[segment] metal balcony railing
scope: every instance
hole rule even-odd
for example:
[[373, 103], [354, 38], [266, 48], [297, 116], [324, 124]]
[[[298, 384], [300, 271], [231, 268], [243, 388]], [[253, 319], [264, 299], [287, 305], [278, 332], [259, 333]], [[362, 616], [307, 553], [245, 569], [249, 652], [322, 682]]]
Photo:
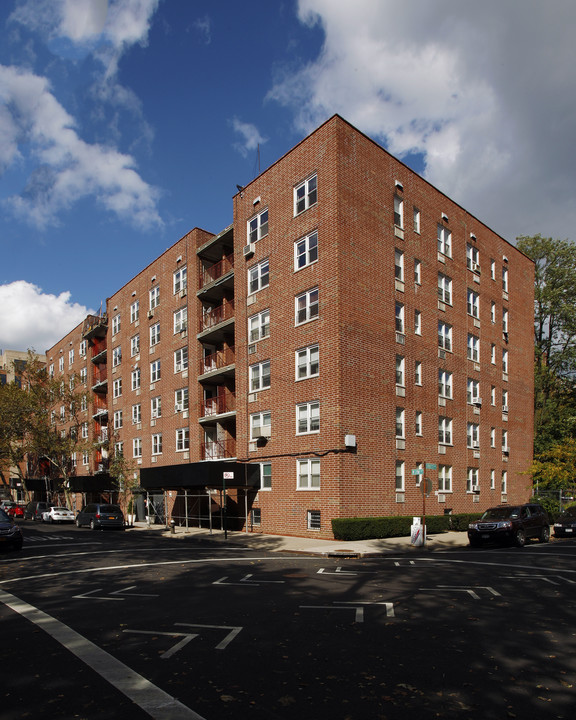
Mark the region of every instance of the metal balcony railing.
[[235, 410], [235, 395], [229, 391], [224, 394], [209, 398], [204, 401], [203, 408], [203, 417], [219, 414], [230, 412]]
[[207, 460], [215, 460], [235, 457], [236, 453], [236, 441], [233, 439], [227, 439], [219, 441], [209, 441], [201, 444], [202, 459]]
[[235, 351], [233, 347], [228, 347], [210, 354], [203, 357], [200, 362], [200, 367], [199, 374], [203, 374], [224, 367], [231, 365], [235, 363]]
[[200, 326], [199, 331], [201, 332], [233, 317], [234, 315], [234, 303], [230, 301], [225, 301], [220, 305], [205, 311], [200, 321]]
[[234, 257], [232, 253], [208, 268], [202, 268], [200, 273], [199, 284], [200, 287], [207, 285], [221, 277], [230, 271], [234, 269]]

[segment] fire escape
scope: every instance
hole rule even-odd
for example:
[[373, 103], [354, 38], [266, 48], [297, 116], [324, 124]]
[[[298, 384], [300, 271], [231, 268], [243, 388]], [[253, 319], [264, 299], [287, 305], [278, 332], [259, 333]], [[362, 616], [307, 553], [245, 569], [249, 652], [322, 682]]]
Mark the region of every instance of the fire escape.
[[107, 398], [108, 388], [107, 365], [107, 314], [98, 316], [88, 316], [84, 322], [83, 333], [83, 338], [88, 341], [89, 355], [92, 367], [92, 379], [91, 383], [92, 395], [93, 426], [91, 439], [98, 445], [94, 455], [93, 473], [107, 472], [108, 468], [108, 405]]

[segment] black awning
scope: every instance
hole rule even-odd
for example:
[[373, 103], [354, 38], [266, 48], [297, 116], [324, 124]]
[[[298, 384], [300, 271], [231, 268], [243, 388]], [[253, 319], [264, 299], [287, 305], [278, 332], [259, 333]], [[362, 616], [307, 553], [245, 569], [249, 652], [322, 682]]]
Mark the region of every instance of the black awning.
[[[258, 488], [260, 484], [260, 470], [259, 465], [252, 465], [233, 462], [201, 462], [182, 465], [174, 465], [155, 468], [141, 468], [140, 473], [141, 487], [146, 490], [171, 489], [199, 487], [222, 488], [225, 482], [226, 488], [236, 488], [243, 487]], [[234, 473], [233, 479], [223, 479], [223, 473]]]
[[74, 476], [69, 479], [69, 487], [72, 492], [112, 492], [118, 490], [117, 481], [111, 478], [108, 473], [98, 473], [100, 474], [85, 476]]

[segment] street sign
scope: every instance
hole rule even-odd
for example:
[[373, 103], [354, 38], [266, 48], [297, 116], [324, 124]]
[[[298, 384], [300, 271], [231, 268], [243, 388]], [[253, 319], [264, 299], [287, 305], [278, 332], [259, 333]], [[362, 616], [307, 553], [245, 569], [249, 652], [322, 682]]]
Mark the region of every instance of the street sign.
[[223, 479], [228, 480], [234, 479], [234, 472], [224, 472], [223, 475]]
[[437, 465], [432, 463], [425, 463], [425, 467], [426, 469], [435, 470], [437, 469]]
[[411, 472], [412, 475], [423, 475], [424, 471], [422, 468], [417, 468], [419, 469], [413, 469]]

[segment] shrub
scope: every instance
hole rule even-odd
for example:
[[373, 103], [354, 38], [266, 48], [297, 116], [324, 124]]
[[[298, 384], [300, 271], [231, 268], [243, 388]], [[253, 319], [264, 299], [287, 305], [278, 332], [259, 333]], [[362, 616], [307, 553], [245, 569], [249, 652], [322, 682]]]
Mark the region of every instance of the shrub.
[[[410, 536], [413, 516], [389, 516], [387, 517], [342, 518], [332, 519], [332, 528], [335, 539], [340, 540], [354, 540], [377, 539], [395, 537]], [[458, 530], [463, 531], [467, 530], [470, 521], [479, 517], [479, 513], [473, 514], [445, 515], [436, 515], [426, 516], [426, 526], [428, 534], [440, 533], [450, 530]]]

